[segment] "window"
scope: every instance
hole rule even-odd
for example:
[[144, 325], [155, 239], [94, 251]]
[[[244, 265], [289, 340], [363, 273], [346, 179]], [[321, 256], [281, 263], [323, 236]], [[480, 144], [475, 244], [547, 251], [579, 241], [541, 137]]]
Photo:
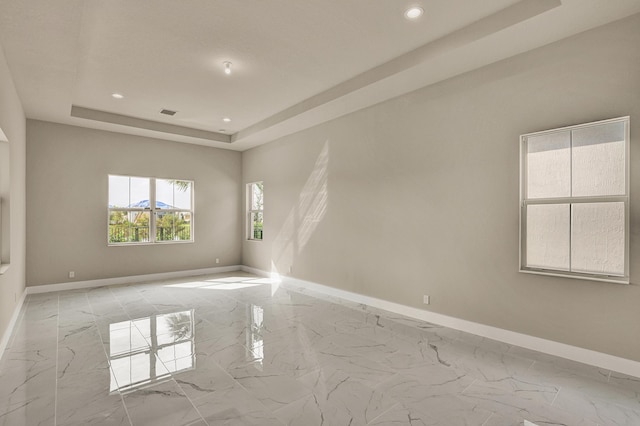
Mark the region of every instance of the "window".
[[629, 282], [628, 262], [629, 242], [629, 117], [620, 118], [524, 135], [521, 138], [521, 245], [520, 249], [521, 271], [625, 283]]
[[108, 241], [110, 245], [193, 241], [193, 182], [185, 180], [109, 175], [109, 210]]
[[9, 162], [10, 154], [10, 146], [1, 128], [0, 131], [0, 276], [8, 270], [10, 263], [10, 173], [10, 166]]
[[248, 240], [263, 240], [263, 182], [257, 182], [255, 183], [251, 183], [247, 185], [248, 203]]
[[109, 362], [113, 371], [111, 378], [110, 391], [130, 391], [170, 377], [170, 374], [181, 371], [192, 370], [195, 365], [195, 341], [194, 310], [185, 311], [163, 314], [154, 314], [148, 317], [109, 324]]

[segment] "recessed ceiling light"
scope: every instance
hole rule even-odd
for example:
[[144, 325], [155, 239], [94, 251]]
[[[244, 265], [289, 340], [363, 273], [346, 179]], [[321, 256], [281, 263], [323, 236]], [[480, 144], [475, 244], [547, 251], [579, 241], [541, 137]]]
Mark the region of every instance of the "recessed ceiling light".
[[416, 19], [423, 15], [424, 11], [424, 9], [416, 6], [417, 7], [412, 7], [406, 10], [404, 16], [408, 19]]
[[111, 96], [116, 99], [122, 99], [125, 97], [122, 94], [118, 93], [113, 93]]
[[229, 123], [227, 122], [231, 122], [231, 119], [227, 117], [225, 117], [224, 116], [223, 121]]
[[223, 133], [226, 132], [226, 129], [219, 129], [219, 132]]
[[224, 65], [224, 70], [225, 74], [230, 75], [231, 73], [231, 68], [232, 64], [230, 61], [226, 61], [222, 64]]

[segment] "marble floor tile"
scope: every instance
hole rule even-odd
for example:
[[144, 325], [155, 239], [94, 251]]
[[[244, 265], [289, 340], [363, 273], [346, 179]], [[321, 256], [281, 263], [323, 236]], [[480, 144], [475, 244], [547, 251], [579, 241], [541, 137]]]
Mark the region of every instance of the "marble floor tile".
[[202, 417], [175, 381], [170, 380], [162, 383], [139, 389], [124, 395], [124, 401], [133, 425], [183, 426], [184, 425], [190, 425], [202, 421]]
[[99, 341], [91, 343], [88, 343], [81, 346], [66, 346], [60, 345], [58, 348], [57, 373], [59, 379], [63, 378], [66, 374], [89, 373], [103, 369], [108, 371], [109, 367], [109, 363], [103, 347]]
[[610, 400], [606, 400], [591, 396], [576, 390], [562, 388], [559, 393], [553, 404], [554, 407], [574, 413], [580, 413], [589, 420], [602, 425], [622, 425], [627, 426], [636, 425], [640, 425], [640, 410], [634, 410]]
[[10, 403], [0, 409], [0, 426], [55, 426], [55, 399], [53, 395], [38, 397], [28, 397], [15, 403]]
[[55, 403], [56, 375], [55, 350], [35, 350], [23, 352], [7, 351], [0, 370], [0, 425], [4, 426], [51, 425], [55, 425]]
[[271, 410], [277, 409], [311, 393], [310, 390], [293, 378], [286, 375], [272, 374], [261, 375], [250, 372], [246, 375], [238, 374], [234, 377], [239, 384], [266, 407]]
[[439, 424], [437, 420], [427, 414], [415, 406], [411, 406], [407, 404], [398, 404], [389, 410], [370, 422], [369, 425], [382, 426], [396, 425], [399, 426], [434, 426]]
[[209, 425], [250, 426], [283, 426], [282, 422], [256, 398], [240, 386], [236, 385], [233, 387], [212, 392], [201, 398], [194, 401], [196, 407], [204, 419]]
[[47, 350], [35, 350], [24, 352], [7, 352], [0, 373], [0, 425], [19, 425], [24, 424], [47, 425], [55, 423], [56, 368], [55, 357], [55, 351]]
[[377, 362], [371, 360], [351, 350], [331, 344], [318, 352], [318, 358], [321, 365], [321, 369], [326, 378], [338, 377], [343, 373], [347, 375], [353, 380], [357, 380], [370, 386], [374, 386], [390, 378], [396, 374], [393, 370]]
[[476, 380], [462, 392], [462, 399], [486, 408], [492, 411], [503, 413], [516, 412], [524, 410], [528, 407], [538, 405], [546, 405], [551, 406], [560, 389], [552, 385], [545, 385], [532, 382], [526, 379], [522, 379], [518, 377], [511, 378], [488, 382], [480, 380]]
[[293, 426], [310, 426], [337, 425], [364, 426], [367, 423], [363, 423], [351, 416], [350, 413], [321, 401], [314, 395], [310, 395], [285, 406], [275, 411], [275, 415], [280, 419], [283, 424]]
[[608, 382], [610, 373], [609, 371], [596, 367], [545, 354], [528, 350], [524, 348], [513, 347], [509, 349], [509, 354], [520, 356], [527, 359], [533, 359], [535, 362], [532, 367], [532, 372], [538, 371], [546, 375], [552, 375], [561, 379], [566, 379], [571, 380], [576, 379], [580, 380], [586, 378], [603, 382]]
[[[455, 367], [466, 372], [470, 375], [484, 381], [497, 381], [507, 379], [517, 375], [526, 373], [534, 363], [534, 361], [501, 352], [495, 352], [465, 343], [462, 344], [467, 346], [455, 349], [460, 355], [451, 359], [450, 364]], [[440, 357], [447, 358], [447, 346], [443, 348], [439, 348]]]
[[57, 346], [58, 332], [58, 327], [57, 314], [53, 318], [49, 318], [42, 320], [33, 320], [23, 319], [14, 331], [10, 339], [10, 347], [12, 350], [21, 351], [36, 350], [54, 348]]
[[404, 403], [398, 404], [369, 423], [371, 425], [409, 425], [413, 426], [422, 425], [444, 425], [451, 426], [484, 425], [487, 420], [492, 416], [492, 412], [486, 410], [461, 400], [454, 396], [437, 396], [426, 399], [420, 403]]
[[81, 422], [83, 419], [98, 416], [102, 413], [116, 413], [122, 407], [122, 399], [119, 392], [112, 385], [112, 378], [111, 371], [107, 368], [102, 369], [65, 375], [57, 379], [56, 410], [57, 423], [72, 423]]
[[510, 410], [494, 412], [491, 417], [482, 426], [525, 426], [529, 424], [544, 426], [567, 426], [571, 425], [588, 426], [598, 426], [597, 423], [587, 419], [578, 414], [571, 413], [546, 405], [530, 405], [525, 409], [514, 411]]
[[391, 396], [399, 401], [414, 403], [418, 403], [430, 397], [440, 395], [459, 395], [473, 383], [475, 379], [451, 368], [444, 367], [439, 365], [433, 365], [428, 369], [423, 370], [422, 374], [409, 376], [401, 374], [397, 374], [390, 379], [380, 384], [376, 389], [380, 392]]
[[116, 426], [309, 425], [433, 425], [522, 426], [526, 420], [537, 425], [569, 425], [592, 426], [640, 425], [640, 379], [521, 348], [306, 290], [296, 291], [241, 271], [206, 276], [42, 294], [28, 295], [0, 363], [0, 426], [31, 426], [112, 425]]
[[237, 386], [237, 382], [228, 372], [223, 369], [210, 357], [197, 357], [196, 362], [197, 364], [192, 368], [177, 371], [172, 373], [173, 378], [179, 384], [183, 391], [191, 400], [195, 401], [210, 394], [223, 391]]
[[[299, 378], [299, 381], [309, 388], [313, 393], [304, 400], [305, 409], [320, 413], [320, 417], [332, 424], [366, 424], [398, 403], [392, 395], [379, 388], [369, 386], [341, 371], [337, 371], [328, 377], [322, 369]], [[276, 414], [287, 423], [294, 422], [301, 422], [294, 409], [282, 407]], [[302, 402], [296, 402], [294, 406], [300, 405]], [[313, 418], [318, 418], [314, 413]]]
[[492, 414], [492, 412], [484, 408], [453, 395], [437, 395], [426, 399], [416, 404], [408, 404], [409, 406], [413, 405], [417, 405], [418, 409], [434, 419], [446, 419], [447, 425], [455, 426], [456, 425], [481, 425], [489, 419]]
[[[73, 409], [63, 408], [56, 412], [57, 425], [62, 426], [98, 425], [113, 426], [130, 426], [131, 422], [123, 403], [121, 396], [118, 394], [105, 397], [101, 397], [99, 401], [96, 401], [86, 406], [79, 406]], [[58, 403], [60, 405], [65, 403]]]
[[609, 379], [609, 383], [614, 386], [620, 388], [629, 390], [633, 392], [637, 395], [636, 399], [640, 400], [640, 378], [633, 377], [625, 374], [615, 372], [611, 372]]
[[131, 422], [125, 409], [122, 403], [118, 403], [114, 401], [114, 404], [106, 410], [96, 414], [77, 418], [72, 418], [62, 422], [59, 421], [55, 426], [126, 426], [131, 426]]

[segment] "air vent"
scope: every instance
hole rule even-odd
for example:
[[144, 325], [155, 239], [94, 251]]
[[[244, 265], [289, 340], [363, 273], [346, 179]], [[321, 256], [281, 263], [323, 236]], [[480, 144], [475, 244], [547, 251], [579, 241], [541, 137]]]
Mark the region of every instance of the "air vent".
[[160, 112], [160, 113], [165, 115], [174, 116], [177, 112], [178, 111], [174, 111], [166, 109], [162, 109]]

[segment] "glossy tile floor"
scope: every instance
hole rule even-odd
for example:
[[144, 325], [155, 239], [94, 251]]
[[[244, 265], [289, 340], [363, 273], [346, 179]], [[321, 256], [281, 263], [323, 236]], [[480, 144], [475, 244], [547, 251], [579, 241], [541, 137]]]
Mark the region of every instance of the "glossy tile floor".
[[228, 274], [142, 284], [33, 295], [29, 296], [9, 345], [0, 362], [0, 425], [303, 425], [482, 425], [486, 426], [523, 425], [525, 420], [541, 425], [640, 425], [640, 379], [595, 368], [324, 296], [286, 290], [266, 280], [240, 272]]

